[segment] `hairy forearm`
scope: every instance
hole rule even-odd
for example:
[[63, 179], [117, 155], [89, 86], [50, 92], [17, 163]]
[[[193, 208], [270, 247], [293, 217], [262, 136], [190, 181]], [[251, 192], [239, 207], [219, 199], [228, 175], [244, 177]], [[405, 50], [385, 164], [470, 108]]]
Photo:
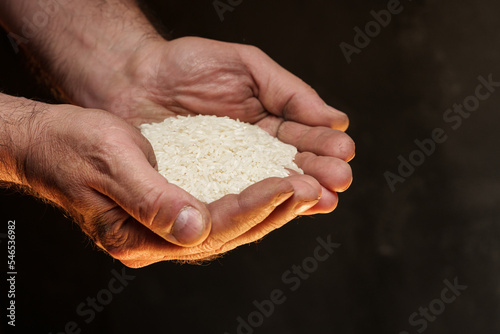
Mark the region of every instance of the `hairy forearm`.
[[0, 93], [0, 182], [21, 185], [27, 185], [24, 170], [25, 155], [36, 136], [38, 131], [36, 123], [39, 115], [46, 110], [45, 104], [27, 99], [9, 96]]
[[70, 101], [80, 106], [106, 108], [106, 100], [110, 93], [106, 91], [118, 82], [124, 82], [124, 76], [130, 75], [129, 67], [139, 59], [134, 59], [136, 50], [149, 41], [161, 38], [140, 10], [134, 0], [88, 0], [84, 1], [74, 0], [0, 0], [0, 21], [10, 32], [11, 38], [33, 55], [39, 61], [54, 83]]

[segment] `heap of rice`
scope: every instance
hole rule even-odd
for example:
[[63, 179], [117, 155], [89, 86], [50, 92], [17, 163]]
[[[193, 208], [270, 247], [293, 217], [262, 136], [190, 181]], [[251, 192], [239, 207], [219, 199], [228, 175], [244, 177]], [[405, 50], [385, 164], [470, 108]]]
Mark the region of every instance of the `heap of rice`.
[[287, 168], [302, 173], [301, 169], [293, 162], [297, 151], [295, 147], [284, 143], [273, 137], [257, 126], [231, 119], [227, 117], [207, 116], [200, 115], [195, 117], [183, 116], [168, 118], [161, 123], [145, 124], [140, 126], [141, 133], [151, 142], [157, 159], [159, 172], [171, 183], [182, 188], [200, 200], [207, 203], [214, 201], [228, 194], [237, 194], [250, 185], [269, 177], [285, 177], [289, 175]]

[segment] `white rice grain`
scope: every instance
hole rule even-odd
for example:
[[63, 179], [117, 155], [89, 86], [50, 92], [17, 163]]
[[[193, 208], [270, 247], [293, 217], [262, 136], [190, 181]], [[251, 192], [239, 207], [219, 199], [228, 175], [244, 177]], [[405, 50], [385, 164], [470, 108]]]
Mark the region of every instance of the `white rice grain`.
[[157, 159], [159, 172], [171, 183], [180, 187], [202, 201], [208, 203], [216, 200], [228, 194], [237, 194], [250, 185], [270, 177], [285, 177], [289, 175], [289, 169], [302, 173], [301, 169], [293, 162], [297, 151], [294, 146], [283, 143], [257, 126], [223, 117], [198, 115], [200, 116], [179, 116], [165, 119], [162, 123], [144, 124], [140, 126], [141, 133], [150, 141]]

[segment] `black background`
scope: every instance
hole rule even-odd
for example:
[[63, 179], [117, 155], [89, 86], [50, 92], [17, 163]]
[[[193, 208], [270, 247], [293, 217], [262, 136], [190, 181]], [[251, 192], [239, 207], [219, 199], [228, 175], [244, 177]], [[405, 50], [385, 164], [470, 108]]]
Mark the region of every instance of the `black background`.
[[[283, 1], [245, 0], [225, 14], [222, 23], [211, 1], [157, 1], [147, 1], [150, 11], [173, 37], [192, 35], [259, 46], [280, 64], [310, 84], [328, 103], [348, 113], [351, 123], [348, 132], [357, 143], [357, 154], [352, 163], [355, 180], [350, 190], [340, 196], [339, 208], [332, 214], [297, 219], [255, 244], [240, 247], [209, 265], [197, 266], [161, 263], [139, 270], [126, 269], [126, 273], [135, 277], [89, 324], [76, 312], [78, 305], [108, 287], [114, 269], [121, 273], [123, 266], [92, 246], [77, 226], [52, 207], [8, 190], [0, 192], [0, 216], [5, 234], [7, 220], [16, 220], [17, 260], [17, 328], [30, 329], [30, 333], [60, 333], [71, 320], [85, 333], [237, 333], [237, 317], [247, 318], [256, 309], [252, 302], [266, 300], [274, 289], [283, 290], [286, 300], [253, 331], [257, 333], [415, 333], [424, 326], [411, 326], [409, 316], [439, 299], [447, 278], [468, 288], [427, 326], [424, 333], [500, 333], [500, 234], [499, 185], [500, 151], [499, 120], [500, 88], [454, 131], [443, 119], [444, 111], [474, 94], [479, 75], [500, 82], [498, 1], [402, 1], [404, 10], [347, 64], [339, 46], [341, 42], [353, 44], [355, 26], [362, 27], [373, 19], [369, 11], [385, 9], [388, 1]], [[0, 87], [5, 93], [51, 101], [50, 92], [28, 71], [24, 55], [15, 53], [3, 31], [0, 50]], [[407, 158], [416, 149], [415, 140], [429, 138], [434, 128], [443, 128], [449, 138], [410, 176], [392, 192], [383, 176], [386, 171], [397, 173], [399, 154]], [[318, 239], [329, 236], [342, 246], [293, 291], [282, 279], [283, 273], [313, 254]], [[6, 239], [1, 239], [2, 254], [6, 258]]]

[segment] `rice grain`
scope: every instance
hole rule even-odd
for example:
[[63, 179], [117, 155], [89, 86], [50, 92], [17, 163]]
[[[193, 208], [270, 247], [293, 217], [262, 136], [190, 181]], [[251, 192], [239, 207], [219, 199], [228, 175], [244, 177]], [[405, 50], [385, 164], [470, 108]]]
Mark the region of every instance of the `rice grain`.
[[231, 193], [237, 194], [247, 187], [266, 178], [273, 177], [285, 177], [289, 175], [288, 169], [303, 173], [293, 161], [298, 150], [293, 146], [283, 143], [257, 126], [225, 117], [199, 115], [197, 116], [180, 116], [168, 118], [161, 123], [145, 124], [140, 126], [141, 133], [150, 141], [156, 155], [159, 173], [165, 177], [169, 182], [182, 188], [203, 202], [209, 203]]

